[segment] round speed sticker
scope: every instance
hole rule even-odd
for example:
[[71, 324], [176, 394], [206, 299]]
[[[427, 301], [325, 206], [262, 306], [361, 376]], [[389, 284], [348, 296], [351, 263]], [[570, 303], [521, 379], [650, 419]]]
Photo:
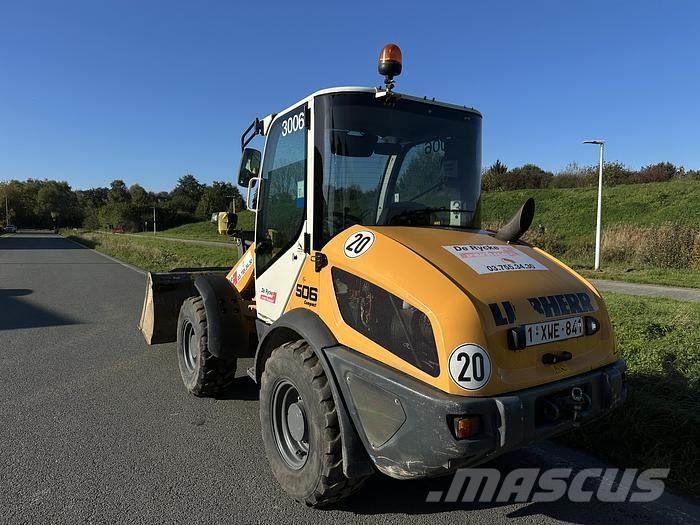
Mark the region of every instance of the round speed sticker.
[[450, 356], [449, 361], [449, 370], [452, 380], [460, 387], [466, 390], [478, 390], [487, 384], [490, 378], [492, 369], [489, 355], [485, 349], [475, 344], [463, 344], [455, 349]]
[[360, 256], [369, 250], [375, 239], [374, 234], [370, 231], [361, 231], [354, 233], [345, 241], [344, 250], [345, 255], [350, 258], [355, 258]]

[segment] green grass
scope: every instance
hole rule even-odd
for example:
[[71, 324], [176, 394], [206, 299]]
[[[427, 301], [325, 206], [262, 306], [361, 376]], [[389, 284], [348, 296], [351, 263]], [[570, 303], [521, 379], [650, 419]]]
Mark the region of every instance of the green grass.
[[[484, 192], [482, 200], [482, 213], [484, 226], [491, 227], [506, 222], [528, 197], [534, 197], [536, 205], [535, 219], [527, 235], [531, 242], [555, 255], [587, 276], [643, 283], [693, 287], [700, 287], [700, 271], [688, 269], [680, 270], [650, 267], [645, 265], [606, 260], [603, 256], [601, 274], [592, 274], [597, 198], [597, 188], [575, 188], [571, 189], [554, 189], [522, 190], [503, 192]], [[603, 225], [605, 230], [622, 224], [641, 228], [672, 223], [697, 228], [700, 224], [700, 181], [674, 181], [668, 182], [615, 186], [603, 189]]]
[[[225, 235], [219, 235], [217, 229], [217, 225], [209, 221], [201, 221], [182, 225], [177, 227], [157, 232], [156, 237], [169, 237], [194, 240], [206, 240], [230, 243], [234, 241]], [[253, 212], [247, 211], [238, 212], [238, 223], [237, 228], [244, 230], [253, 230], [255, 217]], [[142, 232], [138, 235], [153, 236], [153, 232]]]
[[[485, 224], [503, 222], [509, 219], [529, 196], [535, 199], [536, 211], [533, 227], [543, 226], [569, 244], [582, 240], [593, 242], [596, 220], [597, 188], [587, 188], [522, 190], [503, 192], [484, 192], [482, 202], [482, 216]], [[668, 182], [615, 186], [603, 189], [603, 221], [606, 226], [617, 224], [631, 224], [639, 226], [657, 225], [669, 222], [697, 226], [700, 222], [700, 181], [674, 181]]]
[[607, 293], [605, 299], [611, 315], [620, 355], [626, 360], [628, 368], [629, 393], [627, 403], [607, 417], [560, 438], [566, 443], [605, 457], [619, 467], [653, 468], [670, 468], [669, 483], [690, 494], [700, 497], [700, 304], [655, 298], [646, 298]]
[[189, 244], [175, 241], [144, 239], [132, 236], [123, 236], [118, 234], [66, 231], [64, 235], [86, 246], [148, 271], [167, 271], [177, 267], [197, 267], [214, 266], [231, 267], [237, 258], [237, 252], [234, 246], [225, 244], [220, 247], [214, 246]]

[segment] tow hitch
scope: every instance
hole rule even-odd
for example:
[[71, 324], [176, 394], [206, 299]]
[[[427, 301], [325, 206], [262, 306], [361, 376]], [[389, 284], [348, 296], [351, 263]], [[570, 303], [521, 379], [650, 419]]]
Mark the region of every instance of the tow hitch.
[[542, 415], [545, 423], [555, 423], [561, 420], [570, 418], [576, 427], [580, 424], [582, 414], [591, 407], [592, 402], [590, 396], [580, 387], [576, 386], [571, 388], [568, 392], [560, 392], [542, 399]]

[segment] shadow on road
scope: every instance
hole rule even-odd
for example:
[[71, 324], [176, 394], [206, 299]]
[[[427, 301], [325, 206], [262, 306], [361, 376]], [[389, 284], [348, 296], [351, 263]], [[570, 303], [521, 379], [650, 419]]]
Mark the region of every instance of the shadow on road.
[[67, 317], [52, 311], [29, 303], [23, 300], [17, 298], [27, 296], [33, 293], [31, 289], [0, 289], [0, 331], [16, 329], [77, 324], [77, 322]]
[[221, 400], [232, 400], [255, 401], [259, 400], [259, 388], [247, 374], [246, 376], [236, 377], [228, 391], [216, 397]]
[[7, 250], [50, 250], [54, 249], [67, 250], [77, 250], [86, 248], [74, 243], [68, 242], [61, 237], [45, 232], [23, 232], [19, 235], [13, 235], [4, 238], [0, 244], [0, 252]]

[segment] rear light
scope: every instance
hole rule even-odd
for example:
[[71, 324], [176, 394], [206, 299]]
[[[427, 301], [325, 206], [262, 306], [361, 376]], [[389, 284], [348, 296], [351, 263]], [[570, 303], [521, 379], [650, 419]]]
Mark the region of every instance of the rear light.
[[482, 428], [482, 420], [480, 415], [473, 415], [471, 416], [458, 416], [453, 419], [453, 429], [455, 437], [460, 440], [463, 439], [467, 439], [480, 433]]

